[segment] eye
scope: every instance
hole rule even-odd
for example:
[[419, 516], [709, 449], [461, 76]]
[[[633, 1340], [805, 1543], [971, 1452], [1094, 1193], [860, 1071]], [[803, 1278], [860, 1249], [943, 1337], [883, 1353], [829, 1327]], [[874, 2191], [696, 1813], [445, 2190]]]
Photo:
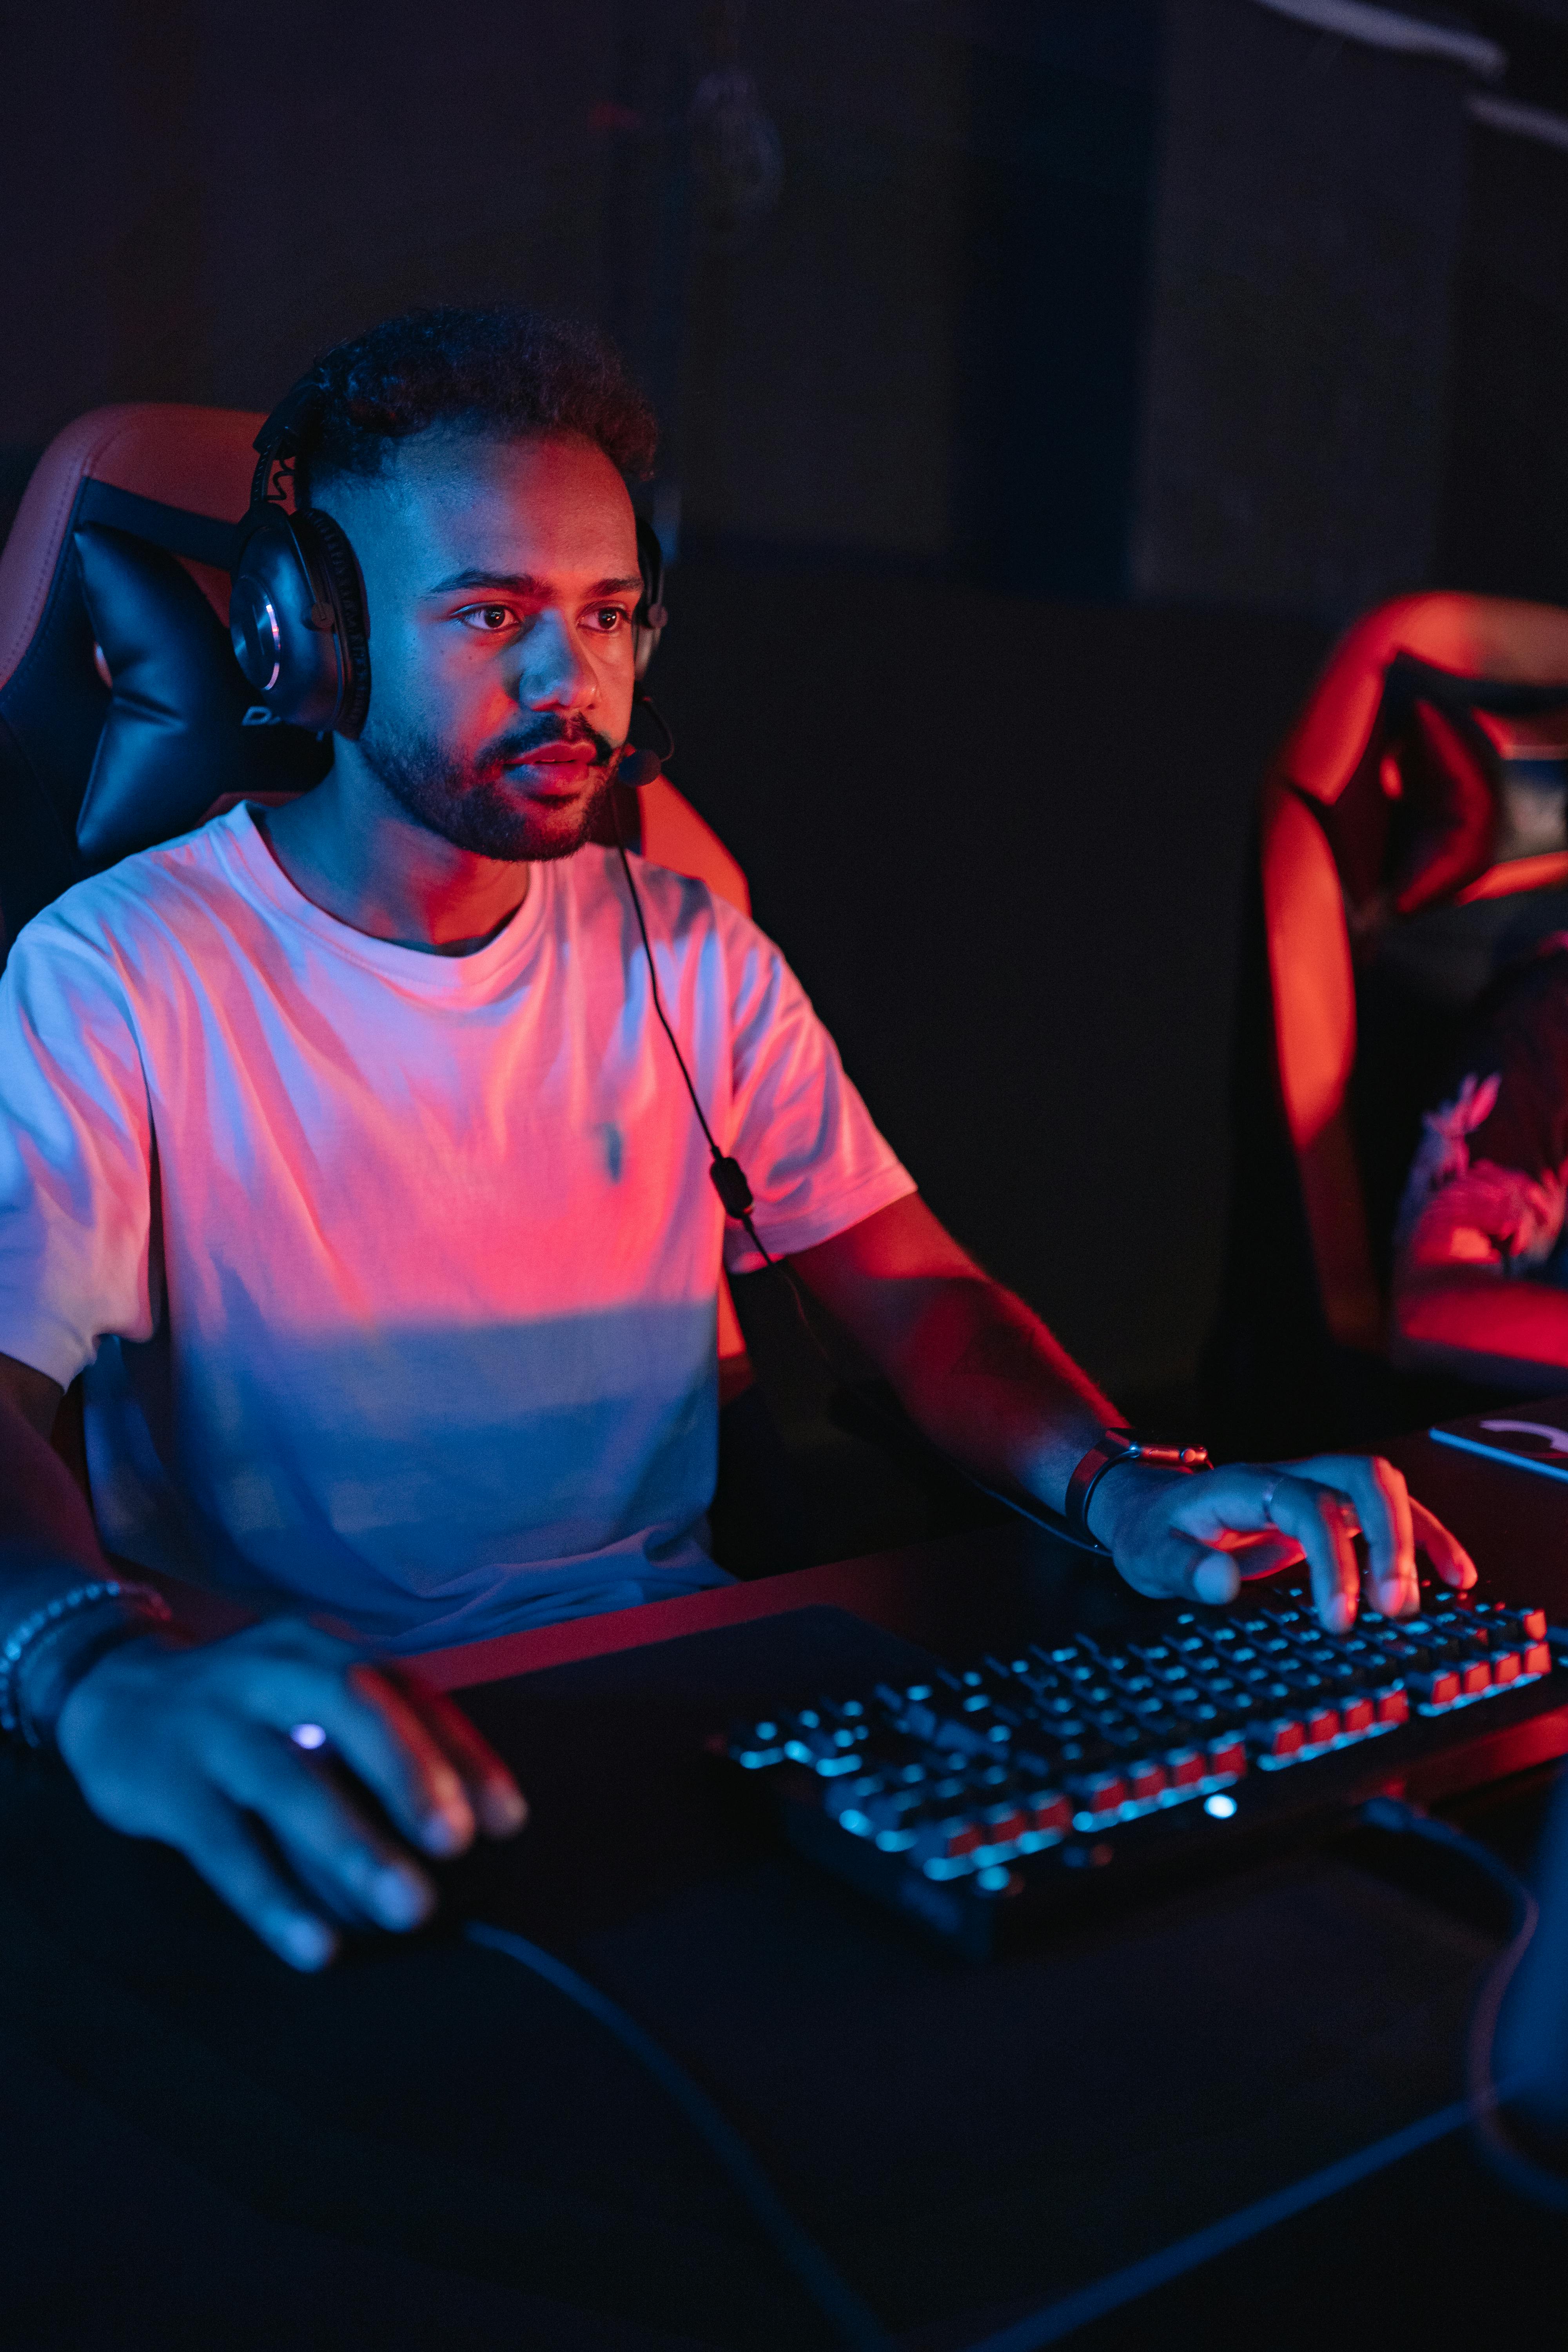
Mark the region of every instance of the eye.
[[499, 604], [487, 604], [463, 609], [457, 616], [468, 626], [481, 634], [498, 634], [513, 625], [515, 617], [510, 607]]
[[629, 614], [624, 607], [605, 605], [593, 609], [585, 617], [589, 625], [603, 634], [615, 634], [622, 632], [629, 622]]

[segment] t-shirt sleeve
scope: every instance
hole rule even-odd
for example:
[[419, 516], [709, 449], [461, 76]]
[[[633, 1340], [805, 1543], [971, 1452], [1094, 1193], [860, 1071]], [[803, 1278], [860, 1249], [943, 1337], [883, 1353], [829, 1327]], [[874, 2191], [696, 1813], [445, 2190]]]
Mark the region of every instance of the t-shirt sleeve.
[[[779, 950], [744, 918], [719, 909], [731, 991], [733, 1087], [730, 1150], [744, 1169], [754, 1197], [753, 1223], [771, 1254], [787, 1255], [825, 1242], [917, 1189], [877, 1128], [843, 1067], [837, 1047]], [[732, 1221], [726, 1226], [725, 1262], [731, 1273], [754, 1272], [763, 1263], [742, 1226]]]
[[100, 1340], [110, 1333], [136, 1340], [152, 1337], [156, 1313], [151, 1273], [152, 1127], [142, 1067], [129, 1008], [111, 967], [102, 954], [47, 917], [20, 934], [0, 985], [0, 1350], [67, 1386], [96, 1355]]

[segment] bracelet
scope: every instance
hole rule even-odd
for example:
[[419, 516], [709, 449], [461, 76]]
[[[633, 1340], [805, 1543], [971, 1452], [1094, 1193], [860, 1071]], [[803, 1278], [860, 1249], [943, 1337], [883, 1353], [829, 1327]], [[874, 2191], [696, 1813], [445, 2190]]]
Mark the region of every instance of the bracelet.
[[[14, 1627], [0, 1648], [0, 1731], [36, 1748], [44, 1745], [45, 1730], [28, 1706], [23, 1684], [24, 1665], [35, 1662], [42, 1647], [73, 1622], [79, 1623], [82, 1612], [112, 1604], [119, 1621], [110, 1640], [135, 1638], [143, 1629], [138, 1618], [148, 1623], [168, 1622], [169, 1607], [152, 1587], [108, 1577], [77, 1586], [41, 1605]], [[102, 1651], [94, 1649], [92, 1663]]]
[[1212, 1467], [1205, 1447], [1154, 1441], [1139, 1435], [1125, 1425], [1105, 1429], [1095, 1446], [1080, 1459], [1068, 1480], [1063, 1514], [1073, 1535], [1103, 1549], [1088, 1527], [1089, 1504], [1101, 1478], [1119, 1462], [1132, 1460], [1192, 1474]]

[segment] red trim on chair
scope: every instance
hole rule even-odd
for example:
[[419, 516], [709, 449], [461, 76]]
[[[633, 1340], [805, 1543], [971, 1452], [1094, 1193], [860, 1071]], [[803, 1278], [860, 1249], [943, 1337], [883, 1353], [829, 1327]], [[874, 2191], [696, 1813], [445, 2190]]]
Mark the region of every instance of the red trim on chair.
[[1382, 1342], [1383, 1309], [1373, 1272], [1346, 1100], [1356, 1045], [1354, 981], [1341, 887], [1331, 849], [1312, 812], [1294, 794], [1273, 782], [1264, 787], [1262, 813], [1262, 881], [1279, 1083], [1286, 1122], [1298, 1162], [1325, 1315], [1333, 1338], [1346, 1345], [1373, 1349]]
[[[49, 444], [30, 478], [0, 561], [0, 688], [9, 679], [27, 649], [43, 613], [79, 486], [87, 478], [223, 520], [237, 520], [246, 510], [255, 458], [251, 445], [262, 420], [259, 414], [168, 404], [136, 403], [103, 407], [74, 421]], [[187, 562], [186, 567], [226, 625], [228, 578], [209, 565]]]
[[1465, 904], [1568, 884], [1568, 851], [1552, 851], [1513, 859], [1492, 866], [1456, 894], [1455, 903]]

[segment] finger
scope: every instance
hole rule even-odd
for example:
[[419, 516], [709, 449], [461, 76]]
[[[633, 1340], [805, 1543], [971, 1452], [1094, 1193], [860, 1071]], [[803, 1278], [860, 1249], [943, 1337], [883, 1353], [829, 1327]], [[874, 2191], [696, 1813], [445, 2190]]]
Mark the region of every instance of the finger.
[[1401, 1473], [1384, 1458], [1363, 1455], [1320, 1455], [1289, 1465], [1292, 1474], [1345, 1493], [1352, 1502], [1368, 1549], [1368, 1572], [1375, 1606], [1387, 1616], [1415, 1612], [1419, 1601], [1413, 1522], [1407, 1487]]
[[346, 1645], [331, 1643], [320, 1662], [302, 1647], [288, 1656], [270, 1653], [248, 1658], [236, 1696], [251, 1720], [287, 1733], [295, 1723], [318, 1723], [344, 1763], [376, 1795], [397, 1827], [431, 1854], [453, 1854], [470, 1843], [475, 1828], [474, 1813], [458, 1772], [407, 1702], [384, 1677], [354, 1657]]
[[1345, 1496], [1333, 1488], [1293, 1473], [1279, 1477], [1269, 1502], [1274, 1521], [1300, 1544], [1309, 1566], [1315, 1606], [1327, 1631], [1342, 1634], [1353, 1624], [1359, 1601], [1360, 1571], [1353, 1543], [1359, 1517]]
[[184, 1809], [177, 1844], [215, 1893], [287, 1964], [304, 1972], [319, 1969], [333, 1958], [339, 1939], [329, 1923], [318, 1916], [266, 1853], [258, 1837], [237, 1809], [216, 1792], [207, 1792]]
[[1305, 1558], [1302, 1548], [1295, 1539], [1282, 1535], [1251, 1538], [1218, 1547], [1231, 1555], [1242, 1580], [1248, 1581], [1273, 1575], [1286, 1569], [1300, 1565]]
[[528, 1818], [528, 1805], [511, 1773], [459, 1708], [446, 1696], [405, 1669], [390, 1670], [384, 1665], [378, 1672], [399, 1691], [450, 1759], [462, 1780], [482, 1829], [491, 1837], [509, 1837], [521, 1829]]
[[435, 1889], [415, 1863], [361, 1814], [347, 1793], [334, 1783], [330, 1769], [310, 1761], [269, 1727], [226, 1719], [208, 1742], [205, 1760], [215, 1784], [236, 1804], [258, 1816], [310, 1885], [348, 1922], [362, 1921], [400, 1932], [424, 1922], [435, 1906]]
[[1476, 1583], [1478, 1572], [1470, 1555], [1438, 1518], [1415, 1497], [1410, 1498], [1415, 1539], [1437, 1575], [1448, 1585], [1463, 1591]]
[[1233, 1600], [1241, 1581], [1235, 1558], [1179, 1529], [1169, 1529], [1131, 1560], [1117, 1559], [1118, 1570], [1134, 1589], [1153, 1598], [1184, 1597], [1213, 1606]]

